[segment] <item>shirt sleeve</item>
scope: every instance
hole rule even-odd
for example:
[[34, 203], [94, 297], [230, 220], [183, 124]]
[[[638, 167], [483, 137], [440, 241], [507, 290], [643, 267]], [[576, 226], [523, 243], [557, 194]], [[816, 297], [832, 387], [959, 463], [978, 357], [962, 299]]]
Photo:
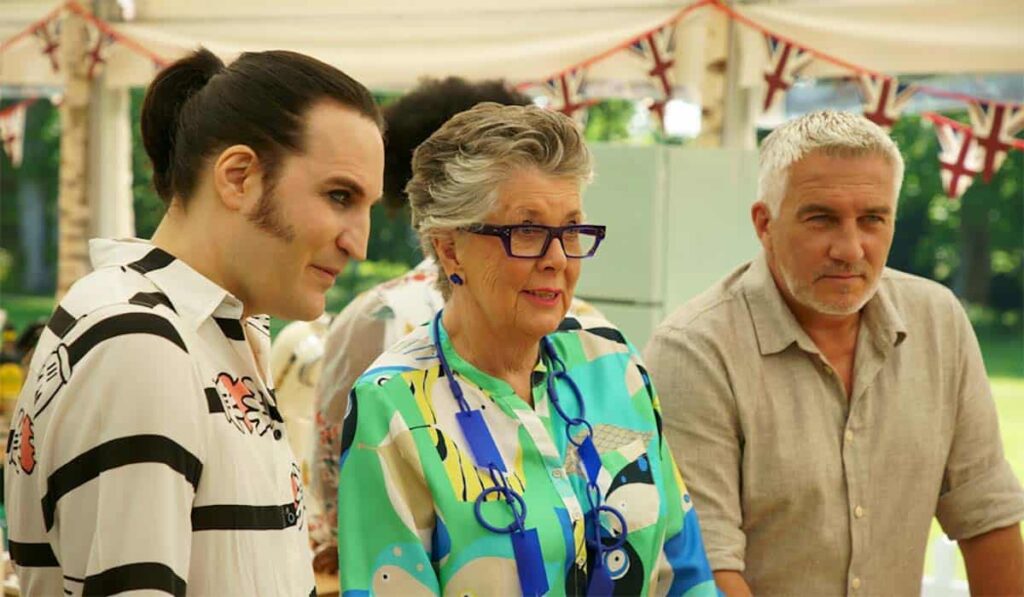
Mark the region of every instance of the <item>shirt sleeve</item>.
[[[85, 345], [89, 352], [76, 362], [62, 394], [54, 401], [39, 455], [43, 515], [53, 549], [63, 571], [66, 591], [87, 594], [110, 594], [137, 589], [184, 595], [189, 572], [192, 502], [202, 474], [204, 443], [201, 407], [205, 405], [202, 386], [183, 341], [168, 320], [155, 318], [160, 333], [132, 333], [104, 339], [94, 331], [113, 327], [96, 324], [68, 347], [71, 353]], [[114, 315], [104, 321], [110, 324], [120, 316]]]
[[746, 538], [741, 528], [742, 514], [740, 495], [742, 435], [734, 397], [715, 346], [683, 330], [668, 328], [658, 329], [644, 352], [654, 386], [658, 389], [663, 404], [665, 437], [673, 444], [675, 461], [687, 482], [700, 523], [707, 555], [712, 570], [744, 570]]
[[953, 317], [958, 330], [959, 377], [957, 411], [953, 435], [936, 512], [936, 516], [947, 535], [954, 540], [966, 539], [1018, 522], [1024, 518], [1024, 493], [1003, 452], [996, 410], [977, 339], [964, 310], [956, 300], [951, 298]]
[[393, 405], [392, 395], [410, 392], [402, 379], [394, 378], [382, 386], [371, 383], [358, 384], [350, 396], [350, 405], [342, 430], [338, 503], [340, 532], [338, 536], [340, 593], [406, 595], [441, 594], [435, 568], [446, 554], [441, 552], [444, 540], [437, 531], [433, 499], [426, 482], [418, 448], [433, 449], [425, 429], [417, 442], [399, 411]]
[[[667, 523], [662, 555], [657, 561], [657, 594], [674, 595], [684, 595], [691, 597], [718, 595], [704, 546], [697, 514], [693, 507], [693, 503], [663, 432], [660, 428], [658, 440], [665, 493]], [[642, 365], [637, 362], [645, 379], [645, 385], [651, 399], [656, 419], [663, 419], [658, 395]]]
[[334, 543], [337, 529], [338, 460], [340, 453], [340, 433], [348, 402], [348, 396], [358, 378], [383, 351], [386, 321], [376, 315], [384, 306], [377, 294], [371, 291], [359, 296], [335, 318], [326, 336], [323, 368], [316, 387], [315, 424], [315, 440], [313, 444], [311, 493], [322, 506], [322, 516], [315, 528], [313, 539], [318, 543]]

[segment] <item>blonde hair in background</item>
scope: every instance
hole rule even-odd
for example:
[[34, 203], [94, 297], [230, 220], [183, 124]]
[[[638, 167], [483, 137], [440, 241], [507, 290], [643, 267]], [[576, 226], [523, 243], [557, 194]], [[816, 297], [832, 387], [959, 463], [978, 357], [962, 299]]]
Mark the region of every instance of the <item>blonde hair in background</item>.
[[[419, 235], [424, 254], [439, 262], [432, 241], [440, 234], [481, 222], [494, 209], [499, 185], [518, 170], [533, 169], [552, 177], [576, 179], [581, 187], [590, 181], [592, 174], [592, 159], [577, 123], [564, 114], [534, 106], [508, 106], [489, 102], [480, 104], [453, 117], [415, 150], [412, 163], [412, 178], [405, 188], [411, 206], [413, 227]], [[447, 300], [452, 289], [445, 273], [439, 270], [437, 286]]]
[[896, 144], [883, 129], [860, 114], [830, 110], [823, 110], [810, 113], [785, 123], [770, 133], [763, 141], [760, 148], [758, 188], [756, 200], [766, 203], [773, 218], [777, 216], [787, 187], [789, 169], [793, 164], [812, 152], [822, 152], [826, 155], [837, 157], [860, 157], [870, 155], [880, 155], [894, 168], [894, 197], [898, 198], [904, 175], [904, 161]]

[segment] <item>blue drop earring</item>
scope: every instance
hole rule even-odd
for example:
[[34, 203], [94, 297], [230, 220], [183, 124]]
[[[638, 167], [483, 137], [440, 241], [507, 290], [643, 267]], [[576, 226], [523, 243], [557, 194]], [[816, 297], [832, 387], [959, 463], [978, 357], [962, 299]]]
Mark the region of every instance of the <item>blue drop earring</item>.
[[455, 285], [459, 286], [463, 285], [464, 281], [457, 273], [452, 273], [449, 277], [450, 282]]

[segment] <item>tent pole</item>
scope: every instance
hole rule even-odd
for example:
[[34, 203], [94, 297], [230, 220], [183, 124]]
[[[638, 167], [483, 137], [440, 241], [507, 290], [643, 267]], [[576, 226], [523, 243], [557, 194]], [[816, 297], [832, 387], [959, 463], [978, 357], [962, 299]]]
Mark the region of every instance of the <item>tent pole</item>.
[[87, 74], [88, 67], [83, 57], [87, 53], [88, 37], [86, 22], [74, 11], [65, 11], [60, 34], [60, 62], [64, 79], [64, 97], [59, 109], [61, 129], [58, 210], [58, 265], [56, 299], [60, 300], [74, 282], [90, 271], [87, 245], [91, 217], [87, 194], [88, 185], [87, 156], [91, 86]]
[[721, 146], [723, 117], [726, 99], [725, 73], [727, 60], [729, 19], [721, 12], [714, 10], [708, 10], [707, 27], [704, 38], [703, 65], [703, 74], [700, 85], [700, 93], [702, 113], [700, 135], [695, 139], [696, 146], [708, 148]]
[[740, 25], [730, 19], [728, 27], [728, 54], [725, 75], [724, 112], [721, 133], [722, 147], [736, 149], [756, 149], [756, 120], [759, 108], [760, 94], [754, 93], [757, 89], [741, 85], [740, 76], [741, 47], [740, 40]]
[[[132, 149], [130, 97], [129, 89], [124, 87], [116, 88], [108, 85], [105, 70], [100, 70], [92, 81], [89, 119], [88, 168], [88, 190], [91, 219], [90, 237], [121, 238], [130, 237], [135, 235], [132, 183]], [[108, 22], [122, 21], [121, 11], [113, 2], [95, 1], [93, 13]]]

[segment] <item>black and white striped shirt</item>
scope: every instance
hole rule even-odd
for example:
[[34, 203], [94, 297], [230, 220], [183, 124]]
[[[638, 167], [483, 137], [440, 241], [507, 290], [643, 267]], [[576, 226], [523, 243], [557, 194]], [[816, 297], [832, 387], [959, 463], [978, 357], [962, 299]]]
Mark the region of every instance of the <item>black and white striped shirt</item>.
[[143, 241], [93, 240], [89, 246], [95, 271], [76, 283], [56, 309], [40, 341], [11, 423], [5, 468], [10, 550], [25, 595], [106, 594], [135, 590], [201, 595], [308, 595], [315, 592], [300, 473], [286, 441], [269, 374], [269, 318], [242, 318], [242, 303], [183, 262]]

